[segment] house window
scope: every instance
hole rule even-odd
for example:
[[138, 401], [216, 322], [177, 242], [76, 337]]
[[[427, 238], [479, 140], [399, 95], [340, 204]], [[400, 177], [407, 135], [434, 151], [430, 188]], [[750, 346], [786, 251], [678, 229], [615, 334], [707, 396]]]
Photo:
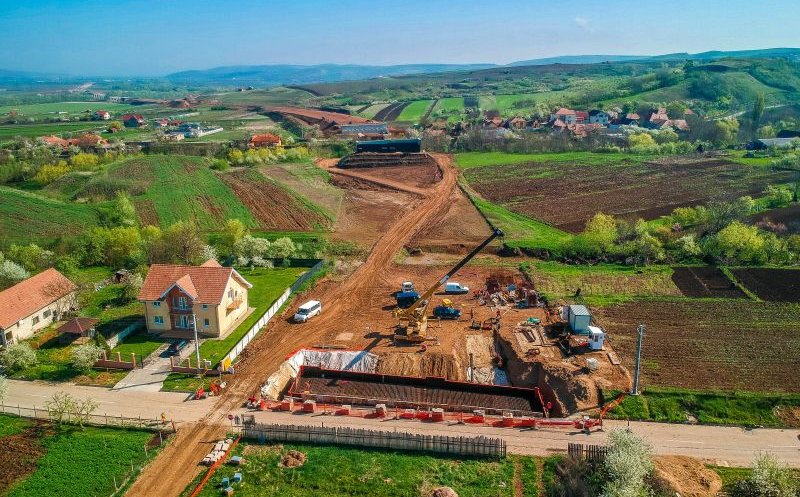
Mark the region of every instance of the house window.
[[204, 310], [207, 309], [208, 309], [208, 305], [207, 304], [203, 304], [202, 307]]
[[153, 301], [152, 304], [153, 307], [157, 308], [161, 306], [161, 302], [159, 301]]
[[163, 316], [154, 316], [154, 324], [161, 325], [165, 322], [164, 321]]
[[183, 310], [185, 310], [189, 307], [187, 305], [187, 301], [186, 297], [177, 297], [177, 308]]
[[208, 327], [210, 323], [209, 319], [204, 319], [204, 327]]
[[32, 325], [34, 325], [38, 324], [40, 320], [39, 316], [34, 316], [32, 319]]
[[50, 317], [51, 313], [52, 312], [48, 309], [43, 312], [43, 318], [47, 318]]

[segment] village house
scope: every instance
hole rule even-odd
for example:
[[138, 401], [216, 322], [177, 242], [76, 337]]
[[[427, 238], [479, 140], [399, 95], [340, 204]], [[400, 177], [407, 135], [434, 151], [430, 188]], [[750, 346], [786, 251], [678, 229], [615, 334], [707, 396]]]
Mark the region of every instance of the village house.
[[93, 115], [93, 119], [98, 120], [108, 120], [112, 117], [109, 111], [101, 110], [97, 110]]
[[283, 144], [280, 136], [270, 133], [264, 133], [262, 134], [257, 134], [252, 136], [248, 142], [248, 146], [252, 148], [261, 147], [279, 147]]
[[599, 124], [605, 126], [609, 125], [610, 119], [610, 115], [602, 110], [595, 109], [589, 112], [589, 123], [594, 124]]
[[551, 121], [555, 121], [559, 120], [566, 124], [574, 124], [577, 122], [577, 118], [576, 111], [571, 109], [563, 108], [559, 108], [556, 112], [551, 114], [550, 119]]
[[224, 267], [212, 259], [200, 266], [167, 265], [159, 264], [152, 265], [143, 283], [138, 299], [144, 306], [147, 329], [151, 333], [184, 338], [192, 338], [196, 326], [198, 334], [208, 337], [224, 337], [248, 314], [248, 291], [252, 286], [234, 268]]
[[146, 125], [146, 122], [142, 115], [134, 114], [127, 114], [123, 115], [121, 119], [125, 127], [132, 128], [136, 128], [141, 127]]
[[76, 308], [76, 296], [77, 286], [71, 281], [54, 268], [50, 268], [1, 292], [0, 293], [0, 345], [5, 346], [29, 338], [36, 332], [48, 326]]
[[581, 124], [587, 122], [589, 119], [589, 113], [585, 111], [575, 111], [575, 113], [576, 123]]

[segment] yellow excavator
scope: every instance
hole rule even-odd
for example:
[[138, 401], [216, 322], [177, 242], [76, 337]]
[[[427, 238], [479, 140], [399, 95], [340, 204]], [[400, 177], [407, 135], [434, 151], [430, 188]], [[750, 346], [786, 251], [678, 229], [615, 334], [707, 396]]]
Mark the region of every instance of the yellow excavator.
[[502, 230], [495, 228], [490, 236], [461, 260], [446, 274], [420, 296], [407, 308], [398, 308], [394, 309], [394, 316], [400, 321], [396, 327], [394, 337], [395, 341], [418, 343], [427, 340], [426, 332], [427, 328], [427, 310], [430, 300], [434, 293], [475, 256], [496, 238], [504, 236]]

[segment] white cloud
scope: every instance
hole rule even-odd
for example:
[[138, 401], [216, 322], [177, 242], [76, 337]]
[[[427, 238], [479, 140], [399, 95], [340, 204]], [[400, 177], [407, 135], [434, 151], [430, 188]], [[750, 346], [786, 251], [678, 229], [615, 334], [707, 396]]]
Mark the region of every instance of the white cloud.
[[576, 17], [574, 20], [575, 24], [580, 28], [588, 32], [594, 32], [595, 30], [591, 23], [588, 19], [581, 17]]

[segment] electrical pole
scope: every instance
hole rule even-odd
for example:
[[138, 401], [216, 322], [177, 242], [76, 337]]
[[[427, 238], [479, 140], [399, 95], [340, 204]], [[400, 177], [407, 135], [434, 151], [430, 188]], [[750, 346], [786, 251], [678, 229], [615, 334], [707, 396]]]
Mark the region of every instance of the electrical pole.
[[639, 395], [639, 381], [641, 361], [641, 354], [643, 338], [645, 333], [645, 327], [642, 323], [637, 328], [638, 336], [635, 369], [634, 381], [632, 395], [636, 396]]
[[194, 312], [192, 312], [193, 324], [194, 337], [195, 343], [195, 349], [197, 365], [198, 371], [200, 368], [200, 360], [199, 343], [197, 329], [196, 320], [196, 316]]

